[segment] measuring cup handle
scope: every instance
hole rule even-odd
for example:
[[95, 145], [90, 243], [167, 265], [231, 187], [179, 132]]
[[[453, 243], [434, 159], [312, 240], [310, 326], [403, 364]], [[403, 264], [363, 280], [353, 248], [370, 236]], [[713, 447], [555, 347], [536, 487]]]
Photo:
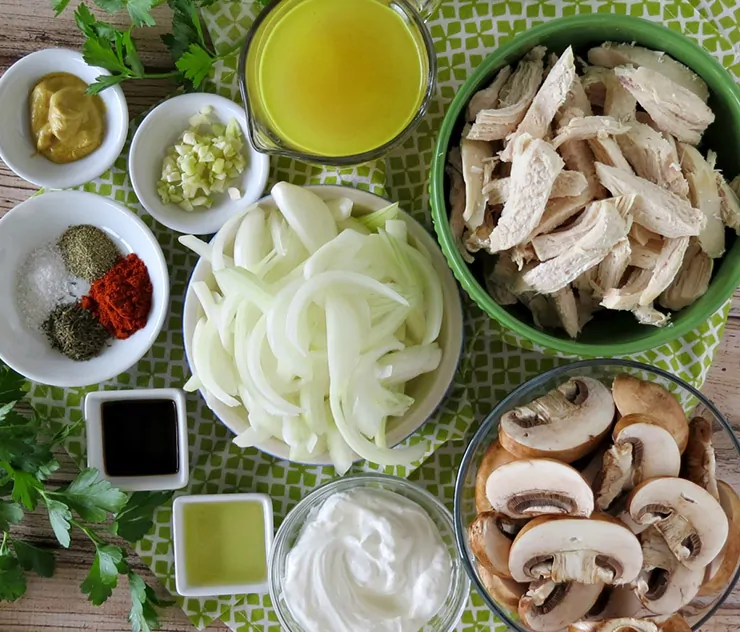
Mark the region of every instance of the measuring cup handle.
[[409, 4], [411, 4], [425, 22], [429, 20], [434, 15], [441, 4], [443, 0], [408, 0]]

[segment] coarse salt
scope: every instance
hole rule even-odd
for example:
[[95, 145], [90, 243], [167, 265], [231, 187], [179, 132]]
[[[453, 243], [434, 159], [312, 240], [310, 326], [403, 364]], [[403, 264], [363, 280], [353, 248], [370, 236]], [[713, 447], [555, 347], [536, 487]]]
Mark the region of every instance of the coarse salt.
[[17, 271], [16, 299], [26, 325], [33, 330], [41, 331], [43, 324], [57, 305], [75, 302], [89, 291], [89, 284], [84, 280], [69, 274], [56, 244], [50, 243], [31, 252]]

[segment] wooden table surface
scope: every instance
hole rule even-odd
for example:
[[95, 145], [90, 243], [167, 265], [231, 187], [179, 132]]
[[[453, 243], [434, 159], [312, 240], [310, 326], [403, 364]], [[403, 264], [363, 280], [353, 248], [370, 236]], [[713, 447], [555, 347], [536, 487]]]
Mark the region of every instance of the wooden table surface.
[[[0, 606], [0, 632], [36, 632], [93, 630], [97, 632], [130, 632], [126, 618], [130, 605], [128, 588], [122, 584], [104, 606], [94, 608], [78, 590], [88, 571], [93, 552], [87, 541], [77, 538], [69, 549], [58, 551], [56, 576], [48, 580], [29, 575], [29, 590], [24, 598], [15, 603]], [[74, 0], [62, 16], [54, 18], [48, 0], [0, 0], [0, 75], [17, 59], [33, 51], [54, 46], [78, 48], [83, 40], [73, 21]], [[736, 429], [740, 429], [740, 291], [736, 296], [723, 341], [703, 392], [718, 405]], [[159, 34], [168, 30], [168, 9], [164, 6], [157, 8], [158, 26], [137, 33], [144, 63], [151, 72], [168, 70], [172, 67], [168, 54], [159, 40]], [[161, 80], [124, 84], [131, 116], [135, 116], [164, 98], [174, 86]], [[17, 177], [0, 161], [0, 215], [31, 195], [36, 188]], [[740, 629], [740, 589], [737, 590], [714, 619], [702, 628], [702, 632], [731, 632]], [[24, 521], [24, 534], [32, 541], [49, 545], [55, 541], [44, 515], [32, 514]], [[162, 618], [163, 631], [182, 632], [194, 629], [180, 609], [175, 607], [166, 610]], [[63, 467], [55, 476], [60, 483], [70, 480], [76, 472], [69, 458], [63, 458]], [[734, 472], [729, 482], [740, 488], [740, 462], [725, 463], [721, 466]], [[158, 581], [140, 561], [136, 567], [154, 586]], [[227, 629], [221, 623], [206, 628], [209, 632]]]

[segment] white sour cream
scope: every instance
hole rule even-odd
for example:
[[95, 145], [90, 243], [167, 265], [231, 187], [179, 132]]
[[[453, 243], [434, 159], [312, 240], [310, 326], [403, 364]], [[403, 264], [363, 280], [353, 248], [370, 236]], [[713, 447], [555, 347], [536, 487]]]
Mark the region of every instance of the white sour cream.
[[437, 528], [428, 515], [419, 505], [397, 494], [382, 490], [363, 489], [334, 494], [310, 515], [296, 543], [287, 556], [283, 596], [292, 615], [306, 632], [418, 632], [439, 610], [444, 603], [451, 583], [451, 559]]

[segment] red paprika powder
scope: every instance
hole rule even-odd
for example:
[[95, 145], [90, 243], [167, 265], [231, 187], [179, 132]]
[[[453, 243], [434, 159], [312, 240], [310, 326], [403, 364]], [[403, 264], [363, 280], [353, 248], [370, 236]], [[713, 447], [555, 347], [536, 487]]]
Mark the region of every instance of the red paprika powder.
[[92, 283], [89, 295], [84, 297], [81, 302], [84, 308], [90, 310], [111, 335], [119, 339], [126, 339], [146, 325], [152, 302], [152, 285], [145, 263], [134, 253], [120, 259], [104, 276]]

